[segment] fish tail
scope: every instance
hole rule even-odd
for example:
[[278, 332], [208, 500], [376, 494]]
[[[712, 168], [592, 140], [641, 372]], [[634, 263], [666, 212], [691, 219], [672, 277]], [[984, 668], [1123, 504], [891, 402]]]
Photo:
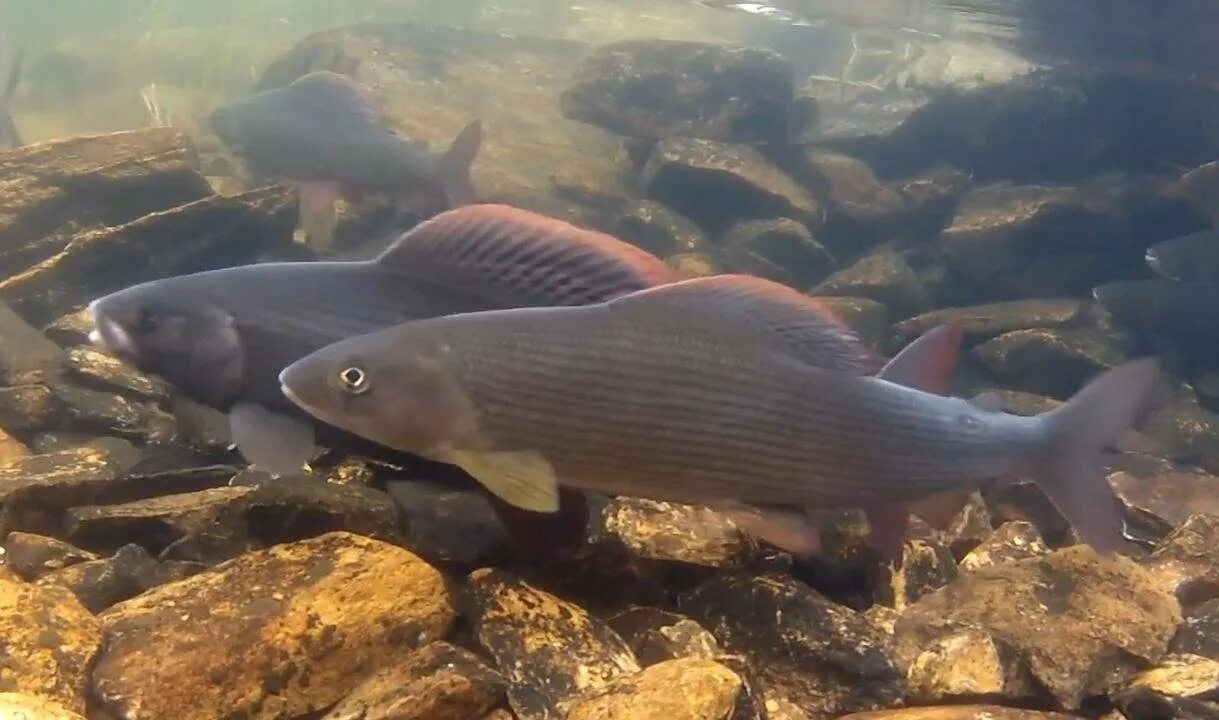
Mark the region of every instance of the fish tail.
[[1085, 542], [1101, 553], [1111, 553], [1120, 547], [1123, 530], [1122, 515], [1115, 494], [1107, 481], [1103, 461], [1118, 445], [1123, 436], [1143, 421], [1151, 411], [1161, 386], [1160, 362], [1152, 357], [1129, 362], [1106, 372], [1089, 383], [1064, 405], [1041, 416], [1047, 439], [1047, 446], [1031, 469], [1034, 480]]
[[480, 149], [482, 140], [481, 120], [474, 120], [467, 125], [456, 137], [441, 159], [440, 164], [441, 183], [450, 208], [476, 203], [476, 195], [471, 178], [470, 169]]

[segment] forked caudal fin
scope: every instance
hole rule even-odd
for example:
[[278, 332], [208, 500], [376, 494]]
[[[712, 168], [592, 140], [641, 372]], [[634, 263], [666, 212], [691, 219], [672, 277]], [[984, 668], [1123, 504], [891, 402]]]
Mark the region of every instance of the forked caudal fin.
[[473, 120], [458, 134], [440, 160], [441, 181], [448, 204], [450, 208], [466, 205], [476, 202], [476, 196], [471, 177], [471, 167], [480, 149], [482, 140], [482, 128], [480, 120]]
[[1120, 548], [1123, 526], [1122, 517], [1115, 494], [1108, 483], [1102, 463], [1107, 451], [1117, 445], [1122, 436], [1148, 414], [1156, 400], [1162, 377], [1158, 359], [1146, 358], [1129, 362], [1106, 372], [1089, 383], [1064, 405], [1040, 416], [1045, 424], [1048, 447], [1029, 469], [1033, 478], [1085, 542], [1101, 553], [1110, 553]]

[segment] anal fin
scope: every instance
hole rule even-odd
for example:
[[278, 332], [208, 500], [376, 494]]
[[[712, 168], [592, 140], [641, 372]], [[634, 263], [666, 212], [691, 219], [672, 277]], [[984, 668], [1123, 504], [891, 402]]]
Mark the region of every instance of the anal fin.
[[521, 509], [544, 513], [554, 513], [560, 509], [558, 484], [553, 468], [543, 455], [535, 451], [502, 451], [498, 452], [463, 450], [450, 450], [445, 455], [444, 460], [460, 467], [492, 493], [506, 502]]

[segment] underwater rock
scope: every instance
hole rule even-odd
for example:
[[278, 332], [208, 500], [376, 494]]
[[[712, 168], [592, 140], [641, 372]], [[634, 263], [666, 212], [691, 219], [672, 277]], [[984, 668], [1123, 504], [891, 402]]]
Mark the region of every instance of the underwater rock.
[[1137, 523], [1148, 528], [1152, 536], [1161, 537], [1184, 522], [1192, 513], [1219, 515], [1219, 477], [1201, 472], [1135, 473], [1124, 471], [1118, 471], [1108, 475], [1108, 481]]
[[818, 296], [847, 296], [868, 298], [884, 304], [894, 317], [903, 318], [926, 311], [930, 305], [930, 300], [918, 277], [900, 253], [890, 249], [882, 248], [863, 257], [852, 265], [833, 274], [811, 290], [810, 294]]
[[47, 428], [56, 424], [62, 410], [50, 388], [46, 384], [36, 383], [0, 388], [0, 426], [11, 432], [33, 431]]
[[103, 706], [122, 718], [176, 717], [185, 720], [235, 714], [291, 717], [328, 708], [371, 674], [404, 661], [414, 650], [443, 635], [455, 617], [443, 576], [407, 551], [377, 540], [339, 532], [251, 553], [181, 581], [162, 586], [110, 608], [100, 616], [108, 642], [93, 672], [93, 691]]
[[37, 585], [58, 585], [68, 588], [89, 611], [96, 614], [117, 603], [134, 597], [152, 588], [188, 577], [203, 569], [202, 565], [194, 563], [162, 562], [155, 559], [140, 545], [129, 544], [118, 549], [112, 557], [81, 562], [44, 575], [37, 581]]
[[799, 149], [797, 161], [800, 170], [797, 174], [808, 182], [827, 209], [830, 221], [844, 221], [853, 226], [877, 231], [899, 219], [907, 211], [904, 197], [893, 189], [881, 183], [867, 163], [851, 156], [810, 147]]
[[572, 85], [559, 96], [564, 116], [587, 122], [619, 134], [658, 141], [674, 135], [729, 142], [786, 144], [787, 120], [794, 93], [791, 63], [774, 51], [698, 42], [657, 39], [639, 39], [611, 43], [594, 48], [576, 71]]
[[84, 716], [66, 709], [63, 705], [43, 696], [24, 693], [0, 692], [0, 717], [13, 718], [13, 720], [86, 720]]
[[1144, 433], [1164, 446], [1164, 452], [1170, 457], [1181, 462], [1196, 465], [1209, 473], [1219, 473], [1219, 415], [1204, 408], [1192, 397], [1183, 397], [1167, 403], [1148, 420]]
[[893, 329], [895, 337], [894, 342], [904, 345], [934, 327], [947, 322], [961, 327], [970, 343], [983, 341], [1008, 332], [1037, 328], [1048, 328], [1071, 324], [1079, 318], [1083, 310], [1083, 301], [1067, 298], [1045, 298], [1008, 301], [968, 307], [958, 307], [938, 309], [897, 323]]
[[1000, 183], [974, 189], [961, 200], [951, 224], [940, 233], [938, 244], [949, 266], [978, 297], [997, 299], [1085, 295], [1092, 287], [1123, 273], [1140, 271], [1142, 249], [1132, 245], [1126, 220], [1111, 194], [1065, 186], [1023, 186]]
[[975, 347], [973, 353], [1008, 387], [1063, 399], [1069, 398], [1087, 382], [1105, 370], [1118, 366], [1126, 359], [1122, 351], [1113, 345], [1107, 335], [1100, 331], [1084, 329], [1050, 329], [1036, 328], [1005, 333]]
[[616, 679], [590, 696], [574, 703], [565, 718], [569, 720], [606, 720], [612, 718], [639, 720], [721, 720], [731, 717], [743, 685], [741, 678], [730, 669], [712, 660], [693, 658], [682, 658], [662, 662], [651, 666], [636, 674]]
[[81, 605], [69, 590], [58, 586], [42, 587], [0, 577], [0, 637], [4, 638], [4, 662], [0, 674], [0, 682], [6, 692], [21, 692], [53, 700], [71, 711], [84, 715], [89, 691], [89, 670], [103, 643], [102, 630], [98, 620]]
[[1165, 698], [1181, 698], [1205, 700], [1213, 700], [1219, 697], [1219, 661], [1210, 658], [1189, 654], [1173, 654], [1165, 657], [1155, 666], [1136, 675], [1128, 686], [1120, 694], [1151, 692]]
[[400, 135], [427, 143], [430, 150], [446, 149], [462, 128], [478, 117], [484, 121], [482, 148], [471, 169], [478, 198], [516, 205], [548, 214], [565, 215], [573, 204], [550, 180], [557, 167], [581, 175], [591, 187], [616, 187], [627, 159], [619, 138], [599, 128], [563, 117], [557, 98], [566, 89], [589, 46], [568, 40], [471, 31], [448, 27], [397, 23], [377, 23], [321, 31], [307, 36], [267, 67], [256, 87], [261, 90], [282, 86], [311, 71], [328, 70], [349, 73], [371, 90], [380, 116]]
[[[1155, 171], [1169, 165], [1194, 166], [1219, 156], [1219, 140], [1208, 130], [1219, 124], [1219, 99], [1214, 91], [1201, 85], [1141, 73], [1085, 72], [1067, 66], [1024, 74], [1000, 85], [940, 94], [907, 118], [884, 142], [875, 165], [884, 176], [907, 175], [945, 161], [982, 179], [1006, 178], [1018, 182], [1062, 181], [1109, 170]], [[1154, 137], [1148, 137], [1148, 128], [1155, 128]]]
[[83, 502], [140, 459], [140, 452], [126, 441], [112, 438], [101, 438], [87, 446], [71, 450], [41, 455], [33, 455], [11, 465], [0, 468], [0, 501], [4, 506], [4, 525], [11, 521], [16, 507], [24, 501], [32, 499], [41, 504]]
[[907, 700], [913, 704], [928, 705], [945, 702], [989, 702], [1018, 704], [1045, 703], [1045, 693], [1031, 677], [1017, 650], [981, 629], [965, 629], [939, 638], [914, 658], [907, 672]]
[[654, 501], [642, 498], [621, 497], [612, 500], [602, 512], [601, 522], [608, 536], [625, 546], [630, 553], [644, 559], [716, 568], [730, 567], [744, 562], [751, 555], [752, 543], [726, 516], [706, 507]]
[[1157, 662], [1167, 651], [1167, 643], [1181, 621], [1181, 610], [1176, 599], [1159, 584], [1157, 576], [1122, 556], [1103, 557], [1082, 544], [1043, 556], [1010, 562], [962, 574], [956, 582], [919, 600], [905, 612], [895, 625], [897, 656], [907, 667], [930, 644], [964, 628], [979, 627], [1018, 651], [1038, 683], [1043, 685], [1063, 708], [1076, 709], [1089, 697], [1105, 694], [1109, 688], [1127, 680], [1148, 663]]
[[711, 231], [717, 232], [740, 220], [785, 217], [808, 223], [819, 217], [819, 206], [814, 198], [790, 177], [752, 147], [691, 138], [674, 137], [665, 139], [656, 144], [642, 170], [642, 182], [648, 196], [672, 207]]
[[397, 518], [392, 502], [384, 493], [366, 488], [333, 484], [309, 478], [263, 479], [253, 486], [238, 476], [231, 487], [217, 487], [194, 492], [160, 496], [119, 504], [72, 507], [65, 515], [65, 532], [73, 542], [94, 550], [109, 551], [128, 543], [137, 542], [156, 554], [164, 552], [175, 559], [214, 563], [248, 550], [340, 530], [387, 541], [399, 538]]
[[60, 375], [67, 361], [66, 353], [6, 305], [0, 302], [0, 335], [5, 341], [0, 344], [0, 383], [11, 386], [39, 383]]
[[467, 590], [469, 613], [475, 638], [490, 655], [509, 683], [508, 696], [512, 709], [521, 720], [540, 720], [562, 716], [579, 694], [605, 687], [616, 678], [637, 673], [640, 667], [629, 647], [608, 625], [590, 615], [580, 607], [531, 586], [502, 571], [483, 569], [469, 575]]
[[125, 224], [78, 232], [63, 249], [21, 274], [0, 282], [0, 297], [24, 315], [47, 323], [105, 294], [139, 282], [168, 276], [249, 263], [264, 250], [292, 243], [292, 233], [297, 221], [296, 203], [289, 189], [273, 185], [235, 196], [211, 196], [139, 218]]
[[1161, 586], [1174, 594], [1183, 606], [1197, 605], [1219, 597], [1219, 517], [1208, 515], [1193, 515], [1160, 542], [1152, 553], [1144, 562], [1145, 567], [1156, 576]]
[[728, 229], [716, 245], [732, 271], [751, 274], [802, 289], [809, 287], [823, 279], [835, 268], [836, 262], [824, 246], [815, 239], [805, 224], [788, 218], [778, 218], [767, 220], [751, 220], [738, 223]]
[[605, 225], [606, 232], [662, 258], [680, 254], [707, 252], [708, 241], [700, 228], [689, 219], [655, 201], [630, 201], [612, 211], [610, 220]]
[[917, 109], [926, 103], [926, 95], [894, 86], [882, 88], [861, 84], [845, 83], [836, 78], [810, 77], [798, 91], [793, 102], [792, 140], [801, 144], [814, 144], [859, 157], [871, 157], [882, 144], [883, 139], [893, 132]]
[[825, 306], [872, 348], [878, 348], [889, 328], [889, 308], [884, 304], [868, 298], [854, 297], [818, 296], [817, 300]]
[[814, 590], [789, 577], [771, 574], [756, 577], [726, 576], [716, 577], [683, 598], [680, 607], [713, 633], [727, 650], [745, 655], [766, 693], [787, 697], [812, 718], [852, 711], [896, 705], [903, 693], [902, 675], [889, 656], [891, 637], [865, 617], [827, 599]]
[[480, 717], [501, 703], [505, 690], [503, 679], [469, 651], [439, 640], [417, 650], [397, 665], [383, 668], [363, 682], [320, 719], [322, 720], [467, 720]]
[[882, 563], [873, 571], [873, 595], [876, 602], [903, 611], [921, 597], [948, 584], [957, 577], [957, 564], [947, 544], [937, 539], [909, 539], [904, 543], [900, 564]]
[[949, 166], [937, 168], [891, 183], [895, 190], [902, 196], [906, 208], [905, 221], [910, 231], [917, 237], [938, 233], [950, 223], [959, 202], [969, 190], [973, 179], [970, 174]]
[[607, 624], [625, 640], [642, 666], [646, 667], [668, 660], [683, 658], [714, 659], [721, 654], [715, 637], [693, 620], [678, 614], [651, 607], [633, 607], [606, 618]]
[[149, 213], [197, 200], [211, 193], [206, 180], [196, 172], [198, 160], [190, 137], [175, 128], [155, 128], [67, 138], [18, 148], [0, 157], [0, 175], [7, 179], [0, 196], [0, 205], [6, 208], [0, 223], [0, 276], [11, 276], [61, 251], [76, 232], [86, 227], [120, 225]]
[[126, 363], [110, 355], [94, 349], [85, 347], [76, 347], [68, 350], [67, 359], [69, 372], [86, 381], [89, 381], [111, 391], [128, 392], [155, 401], [163, 401], [169, 398], [171, 390], [169, 383], [155, 376], [149, 376], [139, 372]]
[[52, 387], [56, 399], [67, 417], [70, 429], [132, 439], [146, 443], [169, 442], [175, 437], [176, 423], [173, 417], [150, 403], [126, 398], [115, 393], [70, 386], [60, 382]]
[[1185, 173], [1165, 191], [1168, 195], [1186, 200], [1213, 225], [1219, 225], [1219, 161], [1211, 161]]
[[1016, 561], [1048, 554], [1049, 550], [1037, 529], [1033, 524], [1023, 521], [1010, 521], [1004, 523], [979, 545], [972, 550], [959, 562], [958, 567], [961, 572], [968, 572]]
[[948, 705], [942, 706], [915, 707], [858, 713], [843, 716], [837, 720], [1077, 720], [1077, 716], [1058, 713], [1008, 707], [997, 705]]
[[1191, 610], [1170, 643], [1170, 651], [1177, 654], [1191, 654], [1219, 660], [1219, 598], [1206, 602]]
[[456, 489], [446, 483], [417, 480], [387, 482], [386, 490], [399, 512], [405, 547], [429, 562], [451, 566], [468, 571], [481, 567], [502, 564], [511, 554], [510, 540], [486, 494], [465, 489]]
[[718, 262], [708, 254], [700, 253], [685, 253], [665, 258], [666, 263], [678, 271], [682, 278], [704, 277], [722, 273], [723, 271]]
[[49, 573], [86, 561], [97, 560], [97, 555], [55, 538], [21, 532], [10, 532], [4, 542], [4, 564], [11, 568], [21, 579], [31, 582]]
[[56, 319], [43, 328], [42, 332], [48, 339], [62, 347], [69, 348], [80, 346], [90, 347], [89, 333], [95, 328], [92, 315], [87, 306], [80, 309], [66, 314]]

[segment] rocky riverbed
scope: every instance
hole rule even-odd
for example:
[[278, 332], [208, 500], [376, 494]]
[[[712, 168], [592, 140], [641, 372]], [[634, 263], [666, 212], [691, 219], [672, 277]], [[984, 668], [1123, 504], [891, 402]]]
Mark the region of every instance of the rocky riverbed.
[[[1091, 297], [1094, 284], [1150, 276], [1142, 258], [1149, 244], [1216, 223], [1219, 98], [1183, 84], [1051, 70], [944, 94], [901, 88], [833, 93], [819, 83], [795, 87], [790, 63], [775, 52], [702, 43], [644, 40], [598, 45], [402, 25], [348, 28], [312, 35], [262, 73], [259, 87], [279, 86], [312, 69], [344, 69], [375, 90], [383, 112], [400, 132], [440, 145], [476, 116], [488, 134], [473, 177], [483, 198], [522, 205], [619, 235], [693, 275], [732, 271], [760, 274], [820, 297], [886, 355], [941, 321], [960, 323], [969, 343], [957, 391], [999, 390], [1013, 413], [1043, 412], [1075, 392], [1086, 379], [1154, 346], [1175, 370], [1173, 391], [1147, 427], [1156, 452], [1122, 458], [1109, 477], [1125, 508], [1129, 541], [1122, 554], [1104, 558], [1081, 546], [1042, 493], [1027, 483], [986, 486], [944, 532], [914, 524], [899, 563], [883, 563], [868, 546], [861, 513], [829, 518], [821, 557], [804, 563], [750, 541], [715, 511], [632, 498], [594, 499], [587, 540], [570, 557], [521, 556], [510, 543], [483, 494], [357, 457], [321, 457], [309, 478], [276, 481], [241, 466], [218, 415], [88, 346], [84, 305], [95, 296], [150, 278], [305, 254], [293, 241], [296, 201], [288, 189], [238, 172], [209, 136], [164, 128], [60, 139], [0, 154], [0, 526], [0, 716], [33, 718], [174, 719], [227, 718], [617, 720], [982, 719], [1219, 717], [1219, 477], [1219, 420], [1210, 388], [1216, 372], [1184, 348], [1107, 314]], [[342, 210], [339, 250], [364, 254], [383, 246], [404, 221], [375, 201]]]

